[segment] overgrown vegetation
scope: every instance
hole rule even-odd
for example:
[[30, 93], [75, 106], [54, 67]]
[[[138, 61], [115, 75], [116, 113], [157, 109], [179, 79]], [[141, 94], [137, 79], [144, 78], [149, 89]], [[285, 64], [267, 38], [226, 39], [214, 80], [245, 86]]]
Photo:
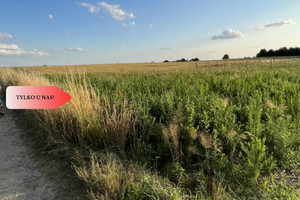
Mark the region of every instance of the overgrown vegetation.
[[9, 69], [0, 69], [0, 80], [5, 85], [57, 85], [73, 96], [70, 102], [57, 110], [37, 110], [33, 112], [47, 132], [48, 145], [76, 145], [80, 148], [87, 146], [90, 150], [90, 155], [75, 154], [77, 162], [74, 162], [74, 169], [87, 188], [90, 199], [298, 199], [295, 188], [300, 186], [287, 179], [288, 175], [299, 177], [300, 155], [300, 61], [288, 61], [269, 64], [265, 62], [245, 63], [229, 66], [225, 64], [216, 68], [198, 68], [188, 72], [174, 72], [141, 74], [137, 73], [102, 75], [89, 74], [81, 75], [43, 75]]

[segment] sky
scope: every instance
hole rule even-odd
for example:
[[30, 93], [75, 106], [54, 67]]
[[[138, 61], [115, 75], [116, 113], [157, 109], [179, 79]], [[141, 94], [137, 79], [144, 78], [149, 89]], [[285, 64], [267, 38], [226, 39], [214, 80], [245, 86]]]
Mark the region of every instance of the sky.
[[225, 53], [232, 58], [254, 57], [262, 49], [277, 49], [281, 47], [300, 47], [300, 0], [253, 0], [249, 1], [241, 0], [104, 0], [0, 0], [0, 66], [68, 65], [79, 64], [131, 63], [138, 62], [161, 62], [165, 60], [190, 59], [197, 57], [201, 60], [208, 60], [221, 59]]

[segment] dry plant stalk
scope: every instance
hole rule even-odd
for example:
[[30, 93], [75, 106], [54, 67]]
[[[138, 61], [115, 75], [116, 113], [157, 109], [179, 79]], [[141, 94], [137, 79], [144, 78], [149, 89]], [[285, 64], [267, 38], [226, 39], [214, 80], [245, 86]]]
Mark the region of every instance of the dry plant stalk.
[[133, 181], [133, 174], [125, 168], [119, 159], [115, 156], [111, 154], [107, 155], [103, 157], [100, 157], [95, 154], [91, 154], [90, 158], [90, 162], [85, 165], [81, 167], [73, 166], [79, 178], [87, 185], [88, 189], [88, 194], [91, 199], [122, 199], [122, 188], [125, 188], [127, 184]]
[[213, 135], [203, 133], [199, 131], [198, 131], [197, 135], [200, 142], [202, 146], [206, 148], [207, 149], [212, 147], [213, 145]]
[[176, 111], [176, 113], [173, 118], [172, 121], [172, 123], [167, 127], [163, 126], [162, 133], [164, 141], [169, 147], [174, 161], [178, 160], [180, 157], [180, 153], [181, 151], [179, 141], [180, 133], [180, 129], [179, 125], [182, 120], [183, 120], [183, 116], [181, 112], [180, 111]]
[[103, 129], [101, 135], [101, 142], [102, 140], [104, 146], [106, 147], [111, 146], [117, 147], [123, 150], [125, 149], [126, 144], [128, 137], [130, 133], [134, 134], [135, 132], [135, 124], [137, 120], [137, 116], [135, 112], [134, 111], [133, 106], [126, 101], [125, 100], [119, 108], [115, 105], [109, 106], [112, 108], [107, 108], [108, 106], [104, 106], [102, 109], [101, 113], [102, 113], [101, 117], [102, 117], [101, 121], [103, 125]]

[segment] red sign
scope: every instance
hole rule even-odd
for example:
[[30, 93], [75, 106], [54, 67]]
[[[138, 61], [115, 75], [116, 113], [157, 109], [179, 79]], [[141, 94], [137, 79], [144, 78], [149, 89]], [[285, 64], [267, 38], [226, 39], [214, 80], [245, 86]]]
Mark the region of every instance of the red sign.
[[59, 88], [55, 86], [9, 86], [6, 90], [6, 104], [7, 108], [12, 109], [54, 109], [58, 108], [67, 102], [71, 99], [70, 95]]

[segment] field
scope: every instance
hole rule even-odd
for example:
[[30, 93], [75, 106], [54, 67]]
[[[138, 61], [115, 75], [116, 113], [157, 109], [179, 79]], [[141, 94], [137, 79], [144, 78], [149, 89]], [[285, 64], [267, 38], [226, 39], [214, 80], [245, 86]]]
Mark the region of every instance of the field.
[[161, 72], [190, 72], [195, 70], [195, 68], [198, 72], [221, 71], [227, 70], [238, 69], [235, 67], [244, 67], [238, 70], [245, 70], [244, 68], [259, 64], [264, 66], [269, 67], [276, 63], [292, 63], [297, 62], [296, 59], [287, 59], [283, 58], [277, 59], [266, 59], [262, 58], [260, 59], [246, 59], [224, 60], [189, 62], [178, 62], [156, 63], [140, 63], [110, 64], [78, 65], [56, 66], [43, 66], [23, 67], [24, 70], [29, 71], [40, 72], [46, 74], [50, 74], [54, 75], [61, 74], [69, 74], [71, 70], [73, 74], [74, 73], [89, 73], [101, 75], [102, 74], [130, 74], [134, 73], [145, 74]]
[[71, 158], [70, 165], [74, 169], [74, 173], [85, 185], [89, 199], [241, 199], [299, 199], [300, 134], [300, 60], [294, 59], [251, 59], [244, 60], [154, 63], [75, 66], [55, 66], [12, 68], [0, 68], [0, 83], [6, 87], [10, 85], [55, 85], [61, 87], [72, 96], [72, 100], [57, 110], [33, 110], [29, 117], [43, 128], [35, 133], [43, 142], [47, 149], [67, 151]]

